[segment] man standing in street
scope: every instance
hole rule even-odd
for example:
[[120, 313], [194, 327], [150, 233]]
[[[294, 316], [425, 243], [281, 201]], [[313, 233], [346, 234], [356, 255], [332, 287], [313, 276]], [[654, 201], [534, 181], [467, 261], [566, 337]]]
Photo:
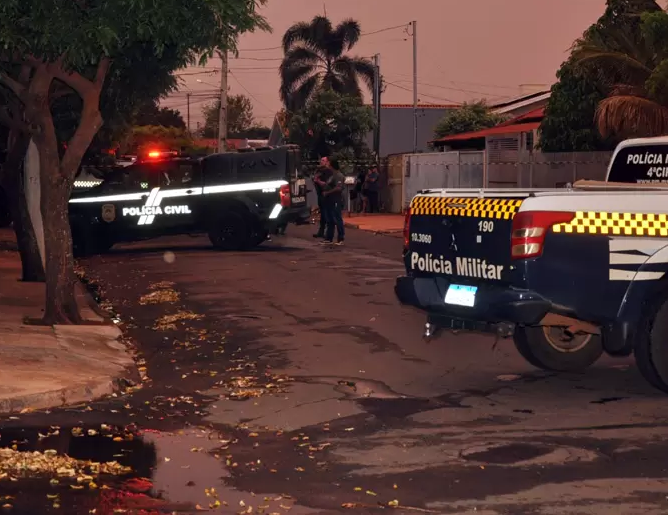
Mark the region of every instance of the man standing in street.
[[332, 159], [330, 162], [332, 173], [331, 177], [323, 188], [323, 204], [326, 214], [326, 230], [325, 239], [322, 243], [326, 245], [333, 244], [335, 227], [337, 234], [337, 240], [336, 245], [343, 245], [345, 234], [344, 222], [342, 217], [343, 199], [343, 192], [345, 177], [341, 172], [338, 160]]
[[330, 166], [329, 160], [326, 156], [320, 160], [320, 164], [316, 170], [313, 178], [314, 188], [316, 192], [318, 205], [320, 213], [319, 227], [317, 232], [312, 236], [315, 238], [324, 238], [327, 221], [324, 203], [323, 202], [323, 188], [331, 177], [332, 173]]

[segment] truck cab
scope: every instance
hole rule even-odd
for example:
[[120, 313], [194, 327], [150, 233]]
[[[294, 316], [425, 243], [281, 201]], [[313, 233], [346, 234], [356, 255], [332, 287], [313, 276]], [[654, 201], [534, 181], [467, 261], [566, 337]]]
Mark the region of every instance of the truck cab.
[[137, 241], [166, 235], [191, 234], [208, 234], [213, 246], [222, 250], [246, 250], [261, 244], [275, 227], [297, 219], [306, 207], [305, 184], [300, 172], [299, 147], [287, 145], [282, 147], [260, 149], [251, 152], [214, 154], [200, 159], [154, 151], [123, 168], [119, 168], [98, 186], [82, 191], [75, 191], [69, 201], [70, 219], [75, 250], [80, 254], [103, 252], [116, 243]]

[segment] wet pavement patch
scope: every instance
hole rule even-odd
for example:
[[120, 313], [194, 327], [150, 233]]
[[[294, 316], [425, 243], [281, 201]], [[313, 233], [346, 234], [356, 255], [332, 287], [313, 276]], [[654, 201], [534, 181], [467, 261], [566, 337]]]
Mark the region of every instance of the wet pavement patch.
[[468, 461], [476, 461], [474, 462], [502, 465], [508, 465], [532, 460], [551, 453], [553, 449], [547, 446], [536, 445], [532, 444], [513, 443], [485, 448], [478, 447], [466, 450], [461, 453], [462, 458]]

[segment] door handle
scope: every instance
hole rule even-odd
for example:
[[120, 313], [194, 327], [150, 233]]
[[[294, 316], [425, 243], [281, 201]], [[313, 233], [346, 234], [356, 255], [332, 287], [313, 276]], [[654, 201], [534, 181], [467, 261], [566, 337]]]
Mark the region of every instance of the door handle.
[[192, 191], [194, 190], [190, 189], [185, 192], [188, 194], [190, 194], [194, 192]]

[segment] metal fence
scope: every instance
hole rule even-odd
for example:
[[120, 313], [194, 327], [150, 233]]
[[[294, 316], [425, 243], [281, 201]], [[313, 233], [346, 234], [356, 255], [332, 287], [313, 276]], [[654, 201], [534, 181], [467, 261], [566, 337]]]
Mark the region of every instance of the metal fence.
[[[544, 153], [540, 152], [525, 152], [517, 150], [505, 150], [501, 152], [488, 153], [484, 151], [459, 151], [391, 156], [386, 171], [388, 175], [388, 187], [383, 191], [384, 203], [392, 212], [397, 212], [408, 206], [412, 198], [421, 190], [433, 188], [481, 188], [485, 187], [518, 188], [558, 188], [581, 179], [604, 180], [612, 153], [606, 152]], [[400, 166], [403, 172], [400, 176], [398, 170]]]

